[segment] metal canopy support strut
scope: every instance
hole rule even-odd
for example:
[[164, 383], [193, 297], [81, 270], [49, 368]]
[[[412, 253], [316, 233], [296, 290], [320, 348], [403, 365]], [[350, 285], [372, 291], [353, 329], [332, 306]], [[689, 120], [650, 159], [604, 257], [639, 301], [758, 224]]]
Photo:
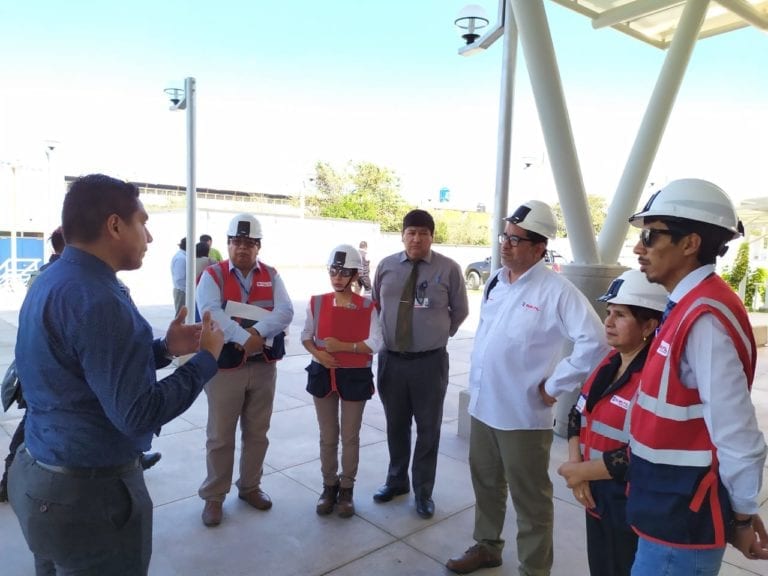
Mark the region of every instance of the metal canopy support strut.
[[598, 253], [579, 164], [557, 64], [551, 34], [542, 0], [510, 0], [529, 72], [531, 84], [561, 206], [575, 262], [583, 264], [599, 264]]
[[605, 263], [617, 263], [629, 225], [627, 219], [635, 211], [653, 163], [699, 33], [705, 18], [709, 0], [688, 0], [673, 38], [637, 135], [599, 237], [598, 244], [601, 261]]

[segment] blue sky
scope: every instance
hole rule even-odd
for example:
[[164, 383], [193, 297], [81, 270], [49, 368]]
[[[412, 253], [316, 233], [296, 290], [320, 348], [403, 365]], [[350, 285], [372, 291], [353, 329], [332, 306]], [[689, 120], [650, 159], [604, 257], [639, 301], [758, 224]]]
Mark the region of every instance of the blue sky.
[[[347, 161], [367, 160], [390, 167], [401, 175], [404, 195], [413, 200], [436, 197], [439, 187], [448, 186], [458, 205], [490, 202], [494, 187], [501, 41], [486, 53], [468, 59], [456, 55], [461, 41], [452, 23], [463, 3], [440, 0], [335, 0], [331, 2], [196, 1], [132, 2], [7, 0], [0, 5], [0, 160], [32, 167], [46, 166], [41, 141], [57, 139], [56, 169], [69, 175], [99, 171], [137, 180], [184, 184], [184, 114], [169, 112], [163, 89], [192, 75], [198, 80], [198, 185], [279, 193], [297, 193], [318, 159], [342, 165]], [[750, 29], [699, 42], [651, 178], [659, 181], [685, 175], [711, 178], [742, 198], [766, 193], [768, 182], [760, 167], [768, 156], [768, 76], [765, 72], [768, 36]], [[612, 30], [593, 30], [587, 19], [545, 1], [588, 193], [610, 196], [615, 187], [665, 53]], [[522, 56], [519, 52], [512, 179], [529, 196], [549, 194], [552, 186], [546, 163], [523, 175], [519, 157], [546, 158]], [[495, 18], [497, 2], [484, 2], [488, 13]]]

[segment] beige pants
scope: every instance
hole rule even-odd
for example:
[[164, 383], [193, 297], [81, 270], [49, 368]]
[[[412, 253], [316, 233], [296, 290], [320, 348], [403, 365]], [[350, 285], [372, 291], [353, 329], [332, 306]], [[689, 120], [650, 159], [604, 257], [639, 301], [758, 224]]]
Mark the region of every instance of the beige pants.
[[548, 467], [553, 436], [553, 430], [497, 430], [472, 417], [471, 424], [469, 462], [476, 502], [474, 538], [477, 542], [502, 550], [504, 542], [501, 536], [507, 505], [507, 490], [511, 496], [517, 515], [517, 550], [519, 562], [519, 575], [524, 576], [549, 576], [553, 561], [553, 488], [548, 473]]
[[221, 370], [205, 386], [208, 402], [207, 442], [207, 477], [199, 489], [199, 495], [203, 500], [223, 501], [231, 488], [234, 462], [236, 428], [239, 419], [241, 432], [241, 450], [239, 478], [236, 484], [241, 495], [259, 488], [263, 470], [263, 465], [269, 442], [267, 437], [272, 413], [276, 379], [276, 363], [250, 362], [235, 370]]
[[[359, 459], [360, 431], [365, 401], [344, 401], [335, 392], [324, 398], [314, 398], [320, 433], [320, 449], [321, 471], [324, 485], [334, 485], [338, 482], [343, 489], [353, 487], [358, 468]], [[342, 446], [341, 475], [338, 474], [338, 447], [340, 436]]]

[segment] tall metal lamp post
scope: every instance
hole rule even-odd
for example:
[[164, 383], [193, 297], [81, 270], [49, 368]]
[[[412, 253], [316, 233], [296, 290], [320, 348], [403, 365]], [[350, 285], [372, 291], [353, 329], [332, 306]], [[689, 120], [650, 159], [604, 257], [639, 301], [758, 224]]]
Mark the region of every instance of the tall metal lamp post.
[[187, 308], [187, 323], [195, 323], [195, 282], [196, 208], [195, 158], [196, 144], [195, 120], [196, 104], [196, 80], [192, 77], [186, 77], [183, 89], [172, 87], [165, 90], [171, 101], [170, 111], [186, 110], [187, 171], [186, 210], [187, 221], [186, 230], [186, 275], [185, 304]]

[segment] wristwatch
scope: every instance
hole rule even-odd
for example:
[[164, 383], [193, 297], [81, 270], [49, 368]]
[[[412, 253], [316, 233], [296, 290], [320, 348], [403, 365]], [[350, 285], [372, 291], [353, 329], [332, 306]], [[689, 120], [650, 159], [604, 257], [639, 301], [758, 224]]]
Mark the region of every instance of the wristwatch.
[[731, 523], [734, 528], [751, 528], [753, 524], [753, 520], [754, 516], [750, 515], [747, 519], [740, 520], [734, 516], [734, 518]]

